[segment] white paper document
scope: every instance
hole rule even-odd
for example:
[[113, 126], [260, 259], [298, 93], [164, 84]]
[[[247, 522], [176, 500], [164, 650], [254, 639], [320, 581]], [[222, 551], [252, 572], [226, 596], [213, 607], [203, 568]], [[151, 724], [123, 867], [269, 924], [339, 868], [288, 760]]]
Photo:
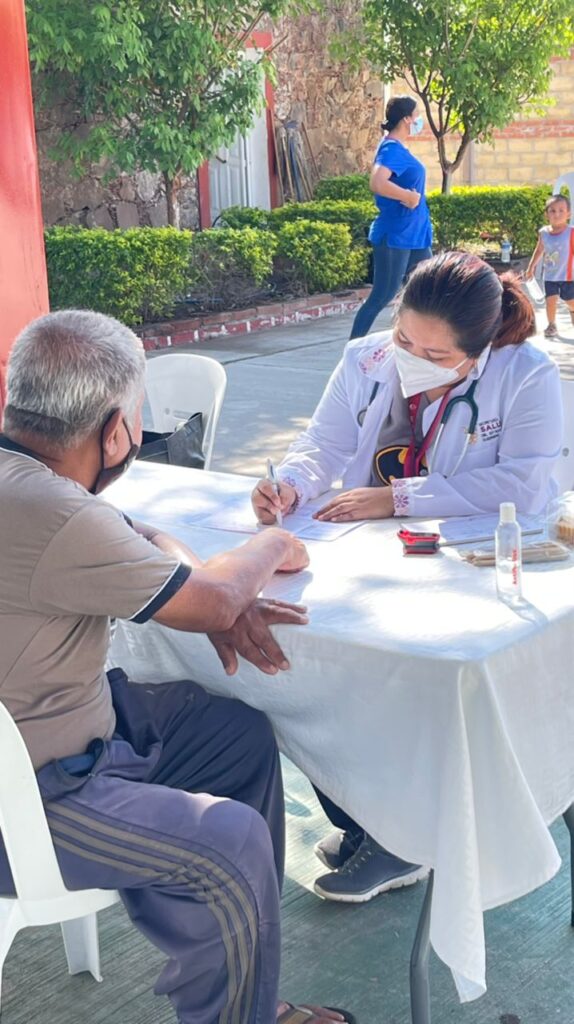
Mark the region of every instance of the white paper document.
[[[441, 544], [463, 546], [467, 544], [481, 543], [485, 548], [490, 543], [494, 544], [494, 535], [499, 519], [498, 514], [461, 517], [455, 517], [448, 519], [414, 522], [408, 521], [402, 525], [410, 531], [434, 531], [441, 534]], [[523, 533], [539, 540], [546, 536], [546, 529], [544, 517], [517, 513], [517, 519]]]
[[[321, 522], [312, 518], [314, 512], [325, 505], [328, 499], [326, 495], [319, 500], [308, 504], [300, 511], [284, 516], [283, 528], [304, 540], [331, 541], [362, 525], [363, 521], [338, 523]], [[203, 528], [213, 529], [244, 533], [256, 533], [265, 528], [256, 522], [250, 500], [245, 498], [228, 502], [206, 515], [200, 515], [194, 518], [194, 522]]]

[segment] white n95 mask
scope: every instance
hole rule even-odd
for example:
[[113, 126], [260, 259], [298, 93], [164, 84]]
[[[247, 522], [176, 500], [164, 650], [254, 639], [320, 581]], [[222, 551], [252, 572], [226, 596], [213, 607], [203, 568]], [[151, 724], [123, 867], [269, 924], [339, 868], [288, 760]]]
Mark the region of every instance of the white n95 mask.
[[446, 386], [455, 382], [459, 379], [458, 371], [470, 357], [465, 357], [456, 367], [450, 368], [440, 366], [428, 360], [413, 354], [399, 345], [395, 343], [395, 359], [402, 392], [405, 398], [433, 389]]

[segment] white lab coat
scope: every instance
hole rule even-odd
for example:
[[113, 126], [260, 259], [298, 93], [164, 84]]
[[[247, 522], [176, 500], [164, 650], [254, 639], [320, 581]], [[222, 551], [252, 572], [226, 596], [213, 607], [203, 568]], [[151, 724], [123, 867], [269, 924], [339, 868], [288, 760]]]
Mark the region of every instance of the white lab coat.
[[[452, 397], [465, 393], [472, 379], [480, 378], [474, 395], [479, 411], [476, 434], [455, 474], [450, 475], [463, 449], [471, 409], [461, 402], [453, 409], [439, 440], [430, 447], [430, 474], [393, 482], [396, 514], [431, 518], [496, 512], [501, 501], [512, 501], [522, 513], [540, 513], [558, 490], [551, 476], [562, 446], [563, 430], [562, 400], [558, 368], [544, 352], [527, 343], [484, 352], [468, 378], [452, 391]], [[388, 414], [398, 378], [390, 330], [351, 341], [332, 375], [307, 429], [298, 436], [278, 469], [279, 478], [295, 486], [301, 504], [325, 492], [341, 477], [344, 489], [369, 486], [380, 426]], [[423, 429], [426, 434], [439, 408], [439, 399], [428, 406], [423, 415]], [[374, 383], [379, 382], [379, 390], [369, 406]], [[367, 409], [361, 426], [360, 412]]]

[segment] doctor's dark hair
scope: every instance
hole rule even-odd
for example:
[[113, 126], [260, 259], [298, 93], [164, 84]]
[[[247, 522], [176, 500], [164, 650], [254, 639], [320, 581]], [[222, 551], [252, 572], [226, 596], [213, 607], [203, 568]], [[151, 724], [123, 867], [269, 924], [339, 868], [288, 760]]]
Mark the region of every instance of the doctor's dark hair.
[[523, 294], [518, 278], [512, 273], [506, 273], [499, 277], [490, 266], [478, 257], [471, 254], [456, 252], [445, 252], [418, 264], [409, 278], [399, 298], [397, 316], [406, 309], [447, 322], [456, 336], [458, 347], [470, 357], [477, 357], [491, 342], [494, 349], [511, 345], [519, 345], [536, 332], [534, 313], [528, 298]]
[[381, 125], [382, 132], [388, 132], [394, 129], [403, 118], [412, 115], [417, 106], [417, 101], [412, 97], [408, 95], [392, 96], [387, 103], [385, 110], [385, 120]]

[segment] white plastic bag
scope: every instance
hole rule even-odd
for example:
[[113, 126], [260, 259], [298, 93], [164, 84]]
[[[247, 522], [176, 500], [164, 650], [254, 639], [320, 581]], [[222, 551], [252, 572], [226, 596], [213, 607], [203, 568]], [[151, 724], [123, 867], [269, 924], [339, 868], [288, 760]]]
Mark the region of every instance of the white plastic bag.
[[545, 297], [544, 293], [536, 277], [529, 280], [525, 280], [525, 286], [531, 300], [535, 303], [541, 303], [544, 301]]

